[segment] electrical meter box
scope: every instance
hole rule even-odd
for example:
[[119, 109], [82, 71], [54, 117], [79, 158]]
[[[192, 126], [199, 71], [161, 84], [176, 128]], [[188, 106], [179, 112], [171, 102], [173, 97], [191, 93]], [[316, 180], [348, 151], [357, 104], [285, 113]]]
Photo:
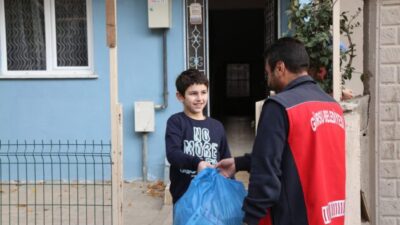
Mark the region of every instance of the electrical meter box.
[[136, 102], [134, 103], [135, 115], [135, 132], [154, 132], [155, 130], [155, 110], [154, 103], [150, 101], [139, 101], [141, 102]]
[[148, 16], [149, 28], [169, 28], [171, 27], [171, 23], [172, 17], [171, 18], [172, 6], [172, 0], [148, 0]]

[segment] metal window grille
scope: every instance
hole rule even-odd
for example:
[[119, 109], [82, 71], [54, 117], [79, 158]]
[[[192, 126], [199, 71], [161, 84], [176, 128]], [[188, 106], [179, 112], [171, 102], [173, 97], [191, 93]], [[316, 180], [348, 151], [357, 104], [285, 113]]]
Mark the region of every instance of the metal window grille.
[[59, 224], [77, 225], [82, 224], [112, 224], [112, 173], [111, 144], [90, 142], [48, 142], [5, 142], [0, 141], [0, 224], [4, 225]]

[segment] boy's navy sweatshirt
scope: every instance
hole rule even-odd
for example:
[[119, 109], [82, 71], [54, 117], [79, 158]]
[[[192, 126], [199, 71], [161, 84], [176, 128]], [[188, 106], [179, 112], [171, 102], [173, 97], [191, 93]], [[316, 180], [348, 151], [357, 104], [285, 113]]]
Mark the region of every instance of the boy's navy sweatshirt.
[[196, 174], [197, 167], [200, 161], [206, 161], [215, 164], [222, 159], [231, 157], [223, 125], [218, 121], [209, 117], [203, 120], [195, 120], [189, 117], [185, 113], [181, 112], [173, 115], [168, 119], [167, 123], [165, 140], [166, 148], [166, 156], [171, 166], [170, 169], [170, 182], [171, 180], [170, 190], [174, 203], [185, 193], [192, 179]]

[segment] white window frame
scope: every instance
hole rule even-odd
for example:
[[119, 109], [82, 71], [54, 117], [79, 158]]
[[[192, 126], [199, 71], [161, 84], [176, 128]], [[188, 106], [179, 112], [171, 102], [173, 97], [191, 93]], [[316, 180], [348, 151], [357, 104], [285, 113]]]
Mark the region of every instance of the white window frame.
[[0, 0], [0, 58], [1, 64], [0, 79], [24, 79], [47, 78], [53, 79], [62, 78], [97, 78], [98, 76], [94, 73], [93, 58], [93, 31], [92, 8], [92, 0], [86, 0], [87, 31], [88, 61], [88, 66], [82, 67], [61, 67], [57, 66], [56, 32], [55, 15], [55, 0], [44, 0], [44, 8], [46, 48], [46, 70], [38, 70], [32, 71], [28, 70], [10, 71], [7, 68], [7, 55], [5, 23], [4, 0]]

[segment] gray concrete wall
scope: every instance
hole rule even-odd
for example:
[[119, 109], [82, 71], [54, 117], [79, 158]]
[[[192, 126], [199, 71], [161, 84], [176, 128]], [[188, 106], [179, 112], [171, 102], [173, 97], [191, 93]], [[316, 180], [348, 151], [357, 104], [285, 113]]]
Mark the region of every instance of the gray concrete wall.
[[370, 161], [376, 162], [373, 164], [374, 170], [370, 171], [372, 176], [371, 180], [375, 180], [375, 186], [371, 185], [371, 193], [375, 193], [375, 197], [371, 197], [371, 210], [374, 215], [372, 224], [393, 225], [400, 225], [400, 108], [400, 25], [400, 1], [396, 0], [377, 0], [375, 1], [365, 1], [368, 6], [368, 29], [364, 36], [368, 46], [367, 48], [368, 56], [364, 59], [368, 62], [366, 67], [372, 76], [371, 83], [371, 98], [372, 102], [371, 106], [372, 110], [370, 133], [371, 147], [375, 149], [375, 154], [371, 154]]
[[363, 173], [362, 177], [367, 177], [365, 182], [362, 182], [362, 188], [365, 193], [368, 205], [368, 212], [370, 217], [370, 221], [362, 224], [376, 224], [377, 219], [376, 210], [378, 206], [376, 201], [377, 173], [377, 162], [376, 157], [377, 153], [378, 137], [379, 129], [376, 128], [379, 127], [377, 109], [378, 90], [377, 85], [377, 59], [376, 55], [378, 50], [378, 31], [377, 27], [378, 21], [378, 3], [376, 0], [364, 1], [364, 58], [363, 56], [364, 64], [364, 72], [365, 76], [364, 89], [364, 93], [370, 94], [370, 104], [368, 108], [368, 125], [365, 134], [368, 139], [366, 143], [368, 147], [367, 149], [363, 148], [361, 151], [367, 153], [362, 155], [361, 160], [361, 166]]
[[[371, 196], [370, 189], [370, 170], [369, 157], [371, 149], [369, 145], [368, 129], [369, 123], [369, 96], [356, 97], [346, 102], [340, 102], [345, 111], [346, 131], [346, 150], [347, 180], [346, 184], [347, 188], [346, 195], [347, 200], [346, 205], [346, 224], [352, 225], [361, 224], [360, 193], [360, 189], [364, 192], [366, 196]], [[367, 207], [370, 208], [370, 202], [366, 202]]]
[[360, 169], [360, 120], [360, 113], [357, 109], [358, 105], [350, 102], [342, 102], [341, 104], [345, 112], [344, 116], [346, 124], [346, 194], [345, 221], [345, 225], [361, 225], [360, 210]]

